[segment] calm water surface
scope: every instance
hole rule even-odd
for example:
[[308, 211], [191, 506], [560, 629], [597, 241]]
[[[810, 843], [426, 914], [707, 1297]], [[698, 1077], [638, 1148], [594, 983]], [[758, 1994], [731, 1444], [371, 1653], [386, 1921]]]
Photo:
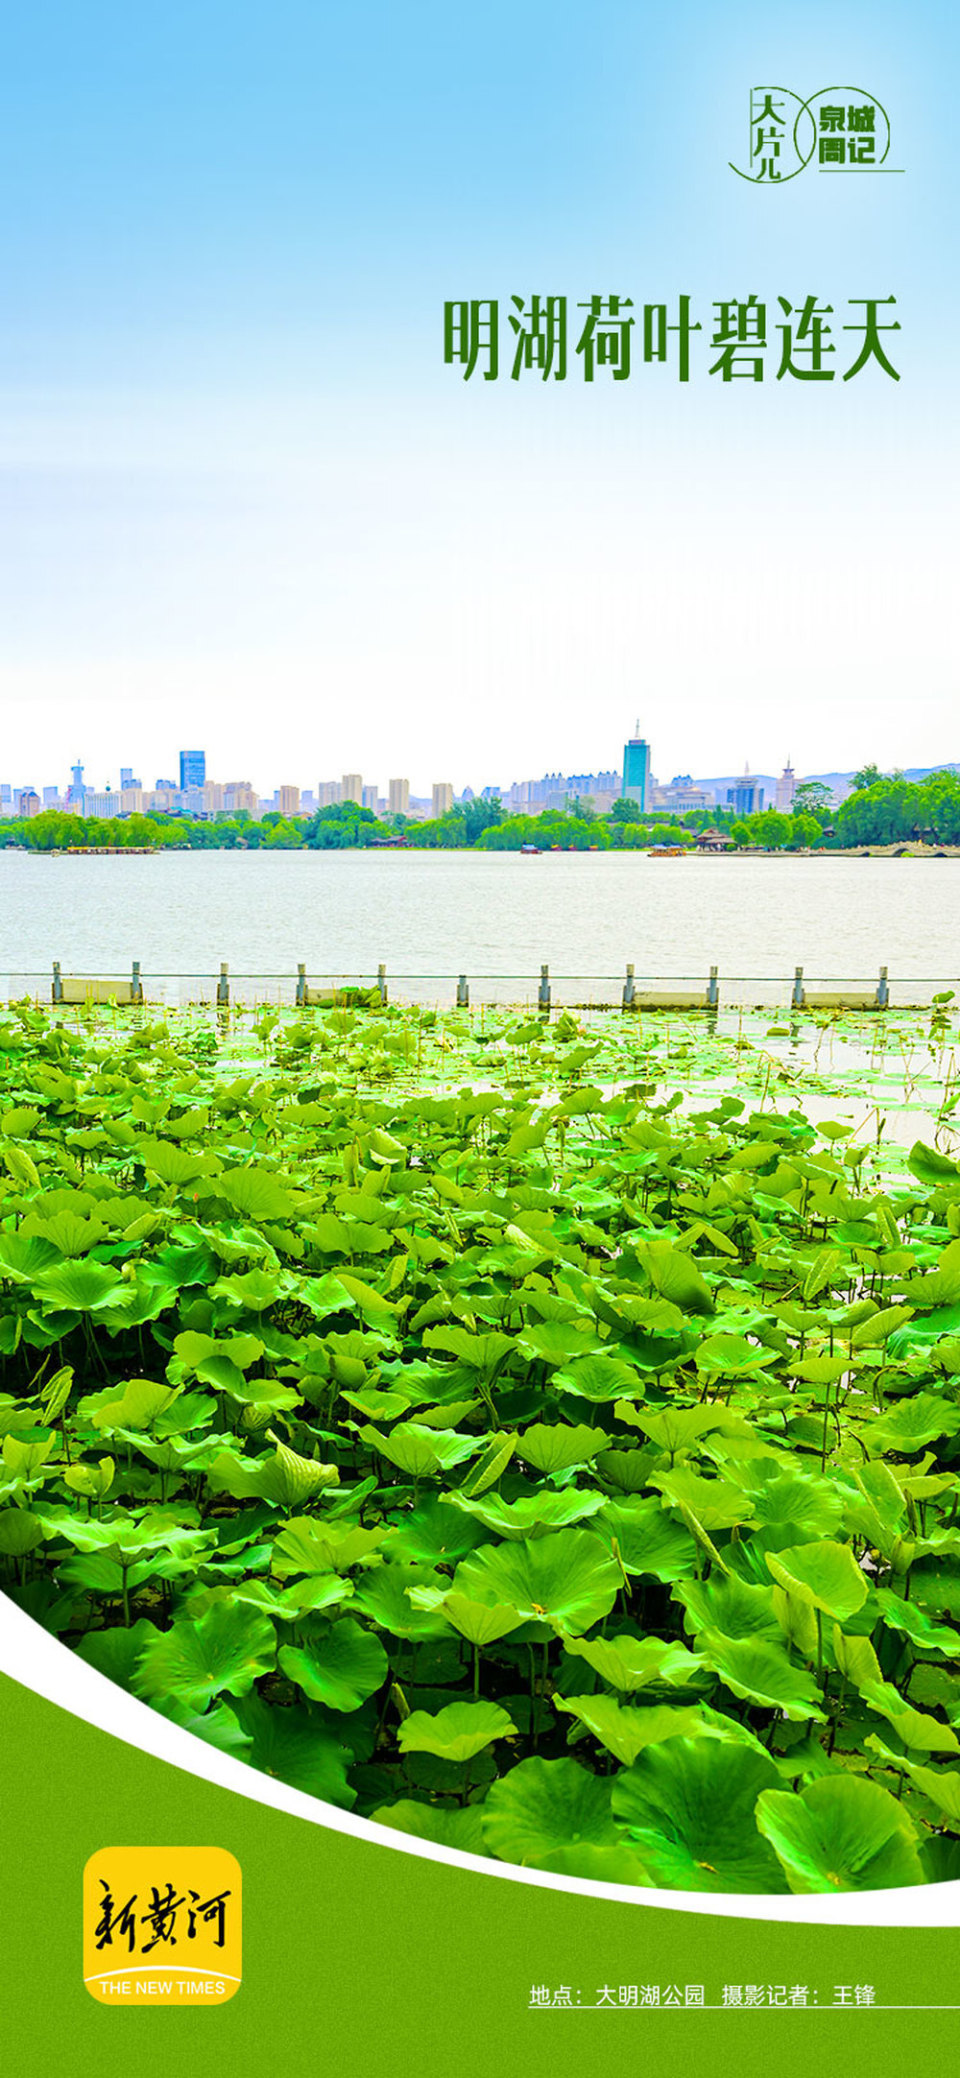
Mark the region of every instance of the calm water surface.
[[[545, 960], [556, 977], [617, 977], [631, 960], [642, 977], [702, 977], [713, 962], [725, 977], [782, 977], [803, 964], [807, 977], [870, 978], [886, 963], [892, 976], [950, 981], [960, 974], [960, 861], [703, 858], [656, 862], [640, 854], [549, 855], [524, 860], [515, 854], [226, 853], [74, 858], [0, 852], [0, 992], [18, 994], [21, 982], [48, 975], [56, 958], [66, 972], [122, 974], [137, 957], [146, 976], [212, 975], [224, 959], [236, 975], [291, 975], [302, 960], [312, 976], [370, 974], [385, 961], [398, 993], [446, 996], [451, 975], [534, 977]], [[421, 977], [420, 985], [403, 990], [399, 977]]]

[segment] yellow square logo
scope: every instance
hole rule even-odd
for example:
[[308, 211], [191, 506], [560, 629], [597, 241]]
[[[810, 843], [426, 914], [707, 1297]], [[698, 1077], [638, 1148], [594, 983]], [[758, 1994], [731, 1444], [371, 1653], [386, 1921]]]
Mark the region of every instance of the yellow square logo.
[[87, 1861], [83, 1878], [84, 1983], [102, 2005], [222, 2005], [236, 1993], [241, 1981], [241, 1869], [232, 1854], [216, 1847], [103, 1847]]

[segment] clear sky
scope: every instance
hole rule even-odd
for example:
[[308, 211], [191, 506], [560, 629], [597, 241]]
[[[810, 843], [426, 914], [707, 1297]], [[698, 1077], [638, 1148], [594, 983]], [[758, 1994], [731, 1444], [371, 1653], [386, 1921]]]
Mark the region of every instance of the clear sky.
[[[638, 715], [659, 777], [795, 763], [799, 770], [923, 764], [959, 757], [955, 631], [957, 434], [956, 99], [960, 31], [944, 0], [686, 1], [487, 0], [475, 9], [389, 0], [144, 0], [48, 0], [41, 9], [5, 8], [0, 101], [0, 779], [61, 782], [78, 754], [96, 785], [132, 764], [150, 786], [185, 745], [205, 747], [212, 776], [308, 786], [346, 770], [463, 785], [614, 765]], [[702, 323], [689, 384], [635, 356], [631, 381], [584, 383], [572, 340], [567, 382], [510, 381], [465, 381], [441, 360], [444, 299], [497, 296], [534, 294], [594, 295], [670, 303], [689, 292]], [[897, 295], [896, 384], [873, 365], [850, 383], [776, 381], [775, 346], [762, 384], [708, 377], [713, 301], [750, 295], [831, 302], [840, 327], [849, 297]], [[777, 189], [742, 181], [750, 86], [773, 81], [805, 94], [840, 81], [878, 97], [891, 117], [893, 174], [806, 173]], [[841, 370], [860, 342], [835, 330]]]

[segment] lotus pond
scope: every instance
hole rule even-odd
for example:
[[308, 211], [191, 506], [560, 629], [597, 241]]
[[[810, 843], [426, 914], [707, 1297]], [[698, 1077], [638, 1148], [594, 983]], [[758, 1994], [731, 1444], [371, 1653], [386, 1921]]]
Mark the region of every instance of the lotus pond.
[[411, 1835], [554, 1873], [683, 1891], [830, 1893], [960, 1878], [960, 1171], [954, 1152], [955, 1019], [945, 1002], [923, 1017], [720, 1023], [385, 1010], [215, 1020], [128, 1013], [65, 1016], [14, 1005], [0, 1020], [0, 1570], [6, 1594], [79, 1656], [200, 1738], [315, 1797]]

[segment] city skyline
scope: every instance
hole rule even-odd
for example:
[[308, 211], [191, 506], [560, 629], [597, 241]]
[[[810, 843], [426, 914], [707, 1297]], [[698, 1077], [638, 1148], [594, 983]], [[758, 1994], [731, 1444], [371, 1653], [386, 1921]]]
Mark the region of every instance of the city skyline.
[[[274, 811], [293, 819], [342, 802], [352, 802], [380, 816], [400, 815], [422, 820], [440, 816], [460, 801], [498, 797], [507, 813], [533, 813], [564, 808], [577, 799], [589, 799], [600, 813], [608, 812], [616, 798], [629, 798], [644, 812], [660, 809], [678, 814], [702, 807], [732, 807], [744, 815], [767, 806], [789, 811], [797, 787], [811, 781], [827, 786], [833, 805], [841, 803], [858, 768], [844, 772], [833, 769], [804, 773], [788, 758], [776, 774], [753, 770], [746, 761], [742, 772], [696, 776], [689, 772], [662, 779], [654, 772], [651, 742], [641, 734], [639, 718], [633, 735], [624, 742], [621, 766], [574, 773], [547, 772], [537, 779], [477, 784], [455, 789], [451, 781], [432, 781], [428, 792], [417, 794], [407, 776], [390, 776], [383, 789], [356, 770], [307, 786], [288, 779], [266, 795], [248, 779], [218, 779], [209, 774], [205, 749], [181, 749], [168, 761], [178, 768], [179, 780], [159, 774], [153, 787], [146, 786], [132, 765], [120, 766], [120, 784], [89, 785], [83, 759], [70, 765], [70, 783], [61, 791], [56, 782], [0, 779], [0, 818], [66, 809], [90, 816], [172, 813], [205, 817], [242, 812], [257, 816]], [[950, 765], [946, 760], [940, 765], [904, 768], [913, 778]]]

